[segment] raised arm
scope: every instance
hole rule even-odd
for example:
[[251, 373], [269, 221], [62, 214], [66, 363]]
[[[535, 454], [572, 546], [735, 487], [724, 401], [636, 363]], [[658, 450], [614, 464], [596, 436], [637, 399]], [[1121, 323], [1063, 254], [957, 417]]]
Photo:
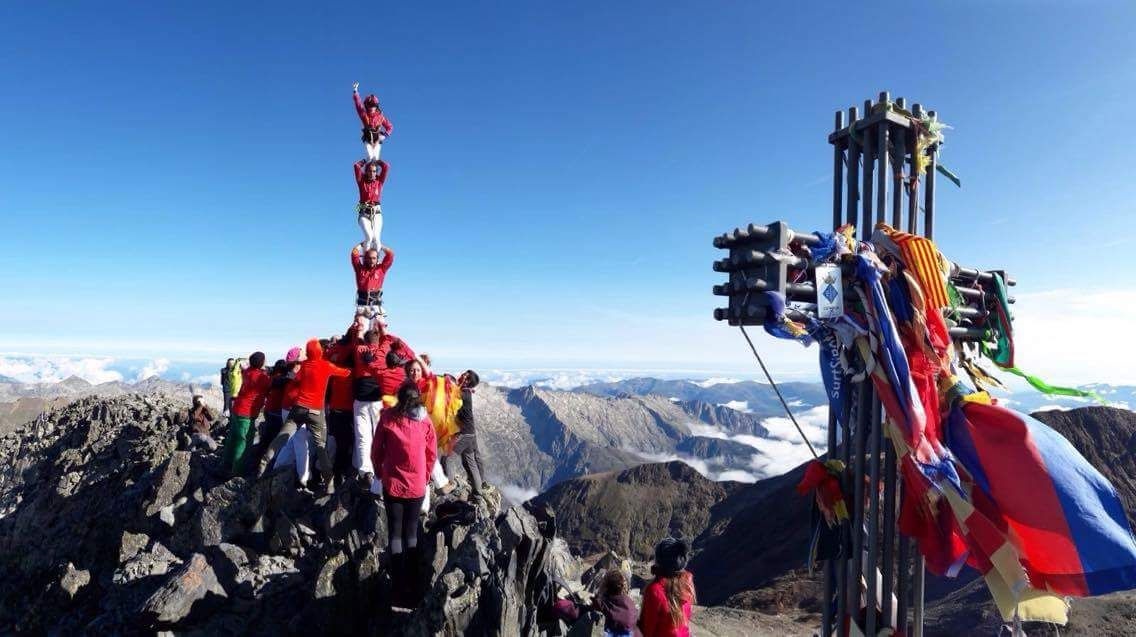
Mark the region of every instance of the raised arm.
[[361, 183], [363, 180], [363, 169], [366, 162], [365, 158], [354, 163], [354, 169], [355, 179], [357, 183]]
[[394, 258], [394, 251], [388, 246], [384, 246], [383, 248], [385, 252], [383, 260], [379, 263], [378, 267], [385, 273], [390, 269], [393, 264]]
[[358, 91], [358, 82], [355, 82], [353, 86], [353, 98], [356, 110], [359, 117], [362, 122], [365, 123], [365, 109], [362, 101], [360, 98]]
[[378, 163], [381, 171], [377, 177], [377, 181], [381, 183], [385, 183], [388, 175], [389, 169], [389, 164], [384, 160], [379, 159]]
[[353, 267], [353, 270], [357, 273], [361, 270], [363, 264], [359, 245], [354, 245], [350, 254], [350, 261]]

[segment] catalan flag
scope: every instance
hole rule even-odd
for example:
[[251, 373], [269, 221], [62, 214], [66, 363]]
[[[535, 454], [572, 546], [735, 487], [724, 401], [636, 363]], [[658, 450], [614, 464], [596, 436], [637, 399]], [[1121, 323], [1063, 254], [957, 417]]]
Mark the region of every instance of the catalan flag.
[[928, 307], [937, 310], [949, 305], [946, 283], [949, 272], [945, 260], [932, 240], [926, 238], [897, 230], [884, 223], [876, 225], [876, 233], [873, 237], [873, 243], [886, 243], [877, 241], [877, 237], [881, 234], [888, 239], [898, 253], [896, 255], [917, 278], [924, 293]]

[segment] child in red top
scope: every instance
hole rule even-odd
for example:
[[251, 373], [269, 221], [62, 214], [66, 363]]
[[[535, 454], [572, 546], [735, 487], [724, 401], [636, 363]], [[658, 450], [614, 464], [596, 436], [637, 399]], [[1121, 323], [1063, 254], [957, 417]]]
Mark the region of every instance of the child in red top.
[[662, 540], [655, 548], [655, 562], [651, 569], [656, 578], [643, 590], [642, 603], [638, 626], [644, 637], [690, 637], [689, 622], [696, 597], [691, 573], [685, 569], [690, 548], [681, 540], [669, 537]]

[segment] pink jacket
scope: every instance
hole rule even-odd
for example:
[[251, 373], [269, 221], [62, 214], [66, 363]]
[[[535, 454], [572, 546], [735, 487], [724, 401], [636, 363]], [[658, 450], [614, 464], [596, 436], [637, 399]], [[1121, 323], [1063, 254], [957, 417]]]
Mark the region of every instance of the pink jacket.
[[370, 452], [377, 476], [382, 480], [384, 494], [398, 498], [419, 498], [425, 495], [430, 473], [437, 456], [436, 439], [433, 425], [425, 409], [421, 408], [409, 415], [403, 415], [399, 408], [383, 409]]

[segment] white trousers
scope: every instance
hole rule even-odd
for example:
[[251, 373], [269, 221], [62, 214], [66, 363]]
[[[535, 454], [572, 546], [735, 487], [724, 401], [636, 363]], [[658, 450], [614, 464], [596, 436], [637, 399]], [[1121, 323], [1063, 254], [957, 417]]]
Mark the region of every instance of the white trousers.
[[363, 240], [360, 245], [363, 252], [370, 249], [381, 250], [381, 233], [383, 224], [383, 220], [380, 207], [376, 206], [380, 211], [376, 214], [372, 215], [368, 214], [358, 214], [358, 222], [363, 234]]
[[383, 405], [381, 401], [363, 401], [355, 400], [353, 406], [355, 437], [355, 448], [353, 454], [353, 465], [360, 473], [376, 473], [371, 458], [371, 450], [375, 429], [379, 421]]
[[441, 465], [440, 458], [436, 458], [436, 459], [431, 472], [431, 478], [436, 488], [444, 488], [449, 484], [449, 480], [446, 475]]
[[382, 144], [381, 142], [371, 143], [364, 142], [364, 146], [367, 160], [374, 162], [380, 159]]

